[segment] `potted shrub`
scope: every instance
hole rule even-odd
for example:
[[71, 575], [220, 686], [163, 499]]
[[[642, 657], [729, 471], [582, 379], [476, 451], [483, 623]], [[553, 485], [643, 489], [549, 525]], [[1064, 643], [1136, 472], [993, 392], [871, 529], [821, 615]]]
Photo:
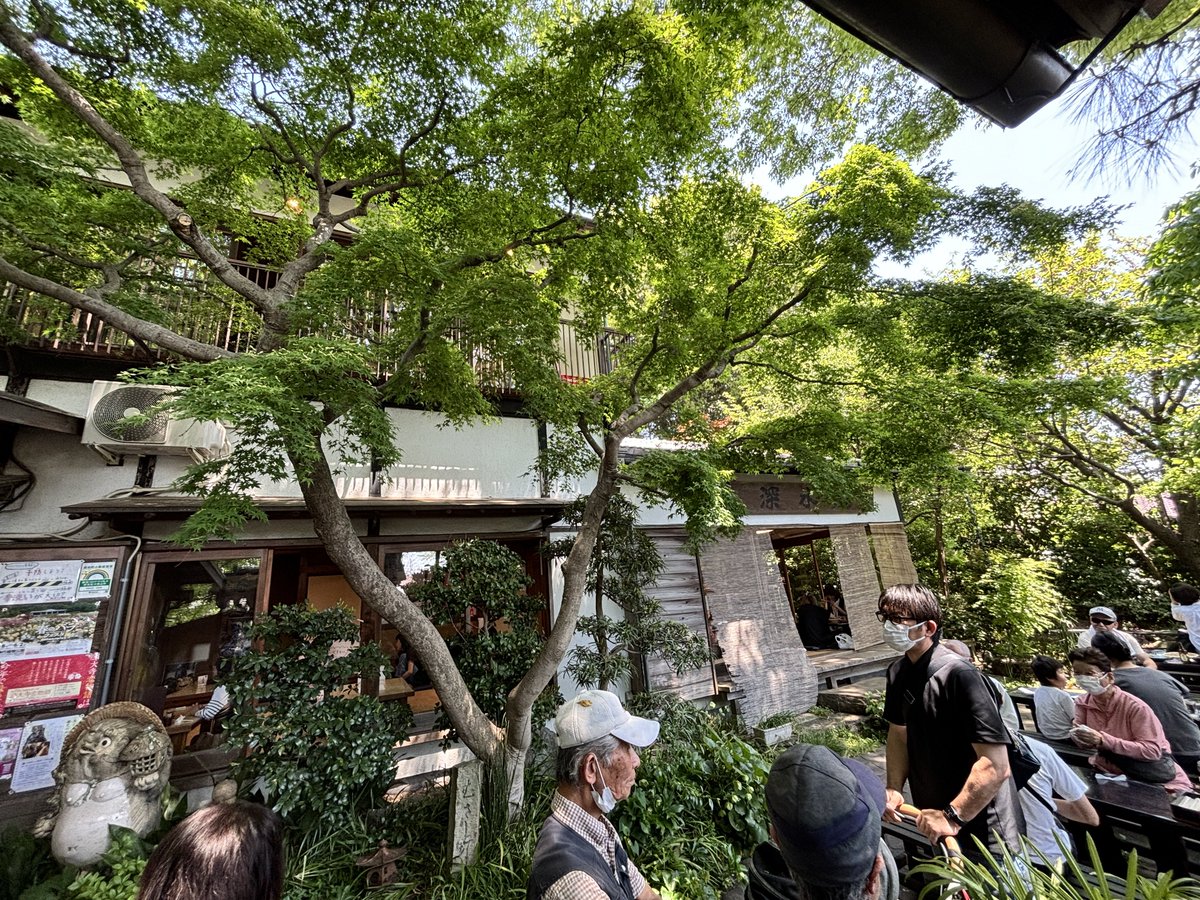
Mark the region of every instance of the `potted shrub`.
[[791, 712], [779, 712], [763, 719], [753, 730], [756, 738], [766, 746], [772, 746], [790, 738], [793, 734], [794, 716]]

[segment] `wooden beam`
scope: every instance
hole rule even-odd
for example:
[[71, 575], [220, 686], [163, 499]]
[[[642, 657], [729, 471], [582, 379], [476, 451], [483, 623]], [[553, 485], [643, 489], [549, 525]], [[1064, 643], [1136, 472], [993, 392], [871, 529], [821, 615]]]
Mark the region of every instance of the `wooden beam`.
[[0, 391], [0, 421], [68, 434], [82, 434], [84, 418], [45, 404], [39, 403], [11, 393]]

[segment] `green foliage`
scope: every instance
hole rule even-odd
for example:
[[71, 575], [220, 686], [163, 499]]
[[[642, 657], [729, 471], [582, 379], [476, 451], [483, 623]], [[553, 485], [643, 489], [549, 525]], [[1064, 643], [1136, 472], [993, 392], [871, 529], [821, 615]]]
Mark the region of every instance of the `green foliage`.
[[835, 727], [802, 729], [794, 733], [788, 744], [813, 744], [827, 747], [837, 754], [846, 757], [856, 757], [878, 750], [880, 746], [880, 740], [876, 735], [845, 726], [833, 726]]
[[[1138, 853], [1130, 852], [1124, 877], [1105, 873], [1094, 844], [1088, 836], [1088, 856], [1093, 872], [1100, 877], [1094, 883], [1070, 848], [1064, 848], [1066, 870], [1062, 876], [1018, 862], [1006, 847], [999, 856], [983, 853], [983, 862], [965, 858], [952, 864], [942, 856], [913, 867], [912, 874], [930, 879], [919, 895], [922, 900], [948, 900], [964, 888], [971, 897], [1031, 897], [1040, 900], [1195, 900], [1200, 897], [1200, 884], [1190, 878], [1173, 879], [1168, 872], [1151, 879], [1138, 873]], [[1042, 857], [1032, 846], [1029, 851], [1034, 860]]]
[[882, 742], [886, 740], [889, 728], [889, 724], [884, 717], [885, 691], [871, 691], [866, 693], [864, 698], [865, 706], [864, 718], [859, 722], [859, 733], [872, 738], [877, 742]]
[[[523, 560], [514, 552], [492, 541], [472, 540], [454, 544], [446, 550], [439, 564], [424, 583], [413, 587], [409, 594], [426, 616], [439, 625], [454, 625], [454, 634], [447, 640], [459, 669], [479, 707], [498, 725], [504, 721], [507, 698], [536, 658], [544, 641], [539, 630], [544, 598], [526, 592], [530, 583]], [[533, 705], [533, 726], [535, 730], [552, 717], [562, 699], [556, 687], [550, 684]]]
[[781, 711], [764, 718], [758, 723], [757, 727], [761, 729], [768, 729], [788, 724], [794, 724], [797, 716], [793, 713], [785, 711]]
[[358, 815], [352, 814], [335, 821], [319, 822], [304, 830], [288, 829], [285, 841], [286, 858], [284, 900], [359, 900], [366, 895], [366, 872], [355, 863], [357, 859], [372, 852], [387, 832], [378, 821], [369, 822]]
[[1069, 620], [1066, 616], [1065, 602], [1054, 585], [1055, 567], [1046, 561], [993, 554], [987, 571], [978, 582], [978, 595], [972, 599], [948, 598], [943, 626], [947, 635], [972, 640], [995, 658], [1025, 659], [1039, 652], [1053, 651], [1056, 656], [1066, 645]]
[[150, 853], [151, 848], [131, 830], [110, 825], [111, 844], [95, 871], [81, 872], [67, 889], [66, 897], [70, 900], [135, 900], [138, 893], [139, 880]]
[[[663, 495], [685, 515], [689, 540], [693, 546], [700, 547], [720, 537], [733, 538], [741, 531], [741, 519], [746, 513], [745, 506], [729, 486], [734, 472], [719, 466], [713, 455], [707, 452], [678, 450], [669, 452], [656, 451], [644, 454], [629, 466], [630, 475], [638, 484]], [[664, 502], [654, 493], [646, 493], [646, 499], [652, 503]]]
[[763, 788], [769, 769], [769, 760], [715, 715], [705, 715], [702, 723], [696, 722], [695, 713], [679, 712], [664, 720], [659, 742], [644, 752], [634, 792], [612, 815], [627, 848], [650, 883], [661, 886], [678, 898], [715, 898], [741, 877], [740, 858], [766, 838], [766, 812]]
[[[632, 669], [629, 653], [658, 654], [678, 673], [704, 665], [710, 657], [706, 638], [693, 633], [685, 624], [661, 618], [661, 604], [645, 594], [662, 570], [662, 561], [651, 535], [638, 527], [638, 508], [620, 493], [609, 500], [596, 544], [588, 564], [586, 586], [597, 598], [595, 615], [580, 617], [575, 630], [593, 639], [593, 644], [574, 647], [567, 660], [566, 669], [581, 687], [595, 686], [607, 690], [610, 684], [628, 675]], [[563, 511], [565, 524], [579, 526], [587, 498], [580, 498]], [[624, 617], [617, 621], [603, 613], [603, 601], [614, 603], [624, 611]], [[558, 555], [566, 557], [574, 541], [558, 541], [551, 549]]]
[[262, 646], [235, 661], [228, 685], [234, 709], [227, 728], [230, 745], [247, 747], [249, 753], [235, 762], [235, 773], [243, 790], [252, 790], [259, 780], [269, 803], [293, 826], [302, 830], [322, 821], [336, 826], [379, 804], [392, 776], [392, 747], [404, 738], [411, 713], [404, 704], [383, 704], [377, 698], [345, 691], [355, 686], [360, 676], [373, 679], [388, 662], [376, 644], [357, 645], [343, 656], [330, 655], [335, 642], [358, 642], [359, 626], [346, 608], [314, 611], [304, 606], [284, 606], [253, 622], [249, 638]]
[[35, 838], [27, 830], [8, 826], [0, 834], [0, 900], [18, 900], [27, 889], [46, 880], [59, 868], [50, 854], [48, 841]]

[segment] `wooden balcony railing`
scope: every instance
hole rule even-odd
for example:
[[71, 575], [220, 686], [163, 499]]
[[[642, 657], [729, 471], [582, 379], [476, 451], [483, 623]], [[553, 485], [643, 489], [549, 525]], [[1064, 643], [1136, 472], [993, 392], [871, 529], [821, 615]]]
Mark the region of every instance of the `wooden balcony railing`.
[[[254, 310], [222, 286], [217, 286], [198, 263], [185, 260], [176, 262], [169, 272], [139, 283], [139, 291], [158, 321], [184, 336], [236, 352], [251, 350], [261, 322]], [[170, 353], [134, 340], [98, 317], [6, 283], [0, 298], [9, 320], [26, 336], [25, 345], [37, 349], [75, 355], [128, 359], [133, 364], [169, 359]], [[611, 371], [613, 360], [625, 336], [608, 328], [598, 338], [578, 333], [570, 321], [560, 321], [558, 372], [565, 382], [580, 383]], [[450, 334], [475, 369], [481, 387], [488, 392], [512, 395], [516, 389], [501, 360], [490, 355], [486, 347], [470, 344], [464, 334]], [[387, 298], [375, 304], [356, 304], [348, 310], [343, 326], [354, 333], [380, 339], [387, 336], [391, 314]], [[273, 288], [279, 272], [253, 263], [235, 261], [237, 270], [262, 288]], [[379, 370], [380, 378], [390, 374]]]

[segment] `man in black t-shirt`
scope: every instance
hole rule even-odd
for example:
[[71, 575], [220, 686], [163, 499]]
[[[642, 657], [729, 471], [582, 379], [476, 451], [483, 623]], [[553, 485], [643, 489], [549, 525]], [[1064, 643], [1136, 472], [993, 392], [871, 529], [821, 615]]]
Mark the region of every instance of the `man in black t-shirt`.
[[961, 658], [939, 646], [941, 614], [937, 597], [922, 585], [894, 585], [881, 594], [877, 616], [883, 624], [885, 643], [905, 654], [888, 669], [884, 716], [890, 725], [887, 743], [887, 818], [895, 819], [905, 781], [909, 783], [914, 805], [921, 809], [917, 827], [933, 841], [956, 835], [965, 852], [975, 852], [974, 836], [996, 850], [995, 832], [1016, 853], [1024, 826], [1015, 784], [1010, 777], [1007, 748], [1009, 738], [994, 697], [981, 673]]

